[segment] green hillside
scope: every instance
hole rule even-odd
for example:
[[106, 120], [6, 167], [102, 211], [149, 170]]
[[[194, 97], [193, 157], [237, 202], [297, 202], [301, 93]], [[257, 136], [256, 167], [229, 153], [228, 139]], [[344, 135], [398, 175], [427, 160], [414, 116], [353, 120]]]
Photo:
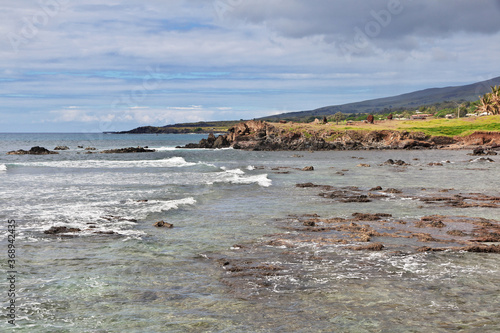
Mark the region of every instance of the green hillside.
[[414, 110], [422, 106], [429, 106], [446, 101], [464, 102], [467, 101], [477, 101], [480, 96], [490, 91], [490, 87], [496, 85], [500, 85], [500, 76], [492, 79], [468, 85], [462, 86], [439, 88], [432, 88], [396, 96], [376, 99], [341, 105], [329, 106], [324, 107], [313, 110], [285, 113], [267, 117], [259, 118], [260, 120], [273, 121], [277, 121], [281, 119], [292, 120], [296, 120], [301, 118], [318, 117], [333, 115], [338, 112], [345, 114], [360, 113], [387, 113], [395, 111], [401, 111], [405, 109]]

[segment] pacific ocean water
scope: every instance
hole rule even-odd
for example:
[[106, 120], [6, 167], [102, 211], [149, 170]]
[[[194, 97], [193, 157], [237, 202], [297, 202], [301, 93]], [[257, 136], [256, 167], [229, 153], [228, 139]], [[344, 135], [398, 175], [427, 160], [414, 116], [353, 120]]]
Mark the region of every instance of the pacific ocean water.
[[[493, 163], [474, 162], [464, 151], [423, 150], [409, 151], [252, 152], [229, 149], [186, 150], [174, 147], [197, 141], [207, 135], [28, 134], [0, 134], [0, 257], [2, 262], [0, 332], [17, 332], [498, 332], [500, 328], [500, 262], [497, 255], [460, 252], [416, 253], [356, 252], [333, 246], [334, 260], [310, 266], [293, 280], [271, 276], [265, 289], [247, 285], [243, 295], [222, 280], [226, 272], [212, 257], [231, 251], [236, 244], [257, 242], [268, 234], [284, 232], [276, 226], [276, 220], [294, 214], [317, 214], [323, 217], [346, 217], [355, 212], [389, 212], [394, 216], [414, 218], [435, 214], [469, 216], [499, 220], [498, 208], [421, 207], [421, 203], [410, 200], [388, 200], [370, 203], [334, 203], [310, 191], [297, 188], [294, 184], [310, 182], [335, 186], [392, 187], [415, 193], [424, 188], [430, 192], [450, 189], [498, 195], [500, 173], [499, 160]], [[15, 256], [16, 326], [8, 323], [8, 220], [16, 220]], [[51, 150], [60, 145], [70, 147], [56, 155], [6, 155], [8, 151], [42, 146]], [[157, 151], [151, 153], [101, 154], [102, 149], [146, 146]], [[412, 165], [402, 170], [380, 166], [388, 158], [408, 161]], [[77, 228], [81, 232], [52, 235], [43, 232], [53, 227]], [[172, 229], [157, 228], [152, 225], [161, 220], [174, 224]], [[443, 167], [427, 167], [430, 162], [443, 162]], [[361, 159], [372, 167], [356, 168]], [[305, 166], [314, 166], [314, 172], [299, 171]], [[321, 250], [312, 246], [306, 250], [313, 254]], [[86, 147], [97, 148], [90, 155]]]

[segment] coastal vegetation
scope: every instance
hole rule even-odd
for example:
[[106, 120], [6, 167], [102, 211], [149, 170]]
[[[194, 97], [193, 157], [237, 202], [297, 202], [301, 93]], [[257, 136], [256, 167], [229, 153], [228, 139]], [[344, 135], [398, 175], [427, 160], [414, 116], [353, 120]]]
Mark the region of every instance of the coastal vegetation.
[[306, 132], [310, 135], [320, 135], [332, 131], [355, 130], [362, 131], [387, 130], [417, 132], [422, 132], [429, 135], [436, 136], [446, 136], [450, 137], [459, 136], [465, 136], [477, 131], [486, 132], [500, 132], [500, 115], [495, 116], [475, 117], [467, 118], [451, 119], [403, 120], [379, 120], [372, 124], [361, 121], [354, 122], [342, 121], [337, 125], [333, 121], [326, 124], [318, 123], [289, 123], [285, 124], [277, 123], [273, 123], [274, 126], [284, 129], [289, 132]]

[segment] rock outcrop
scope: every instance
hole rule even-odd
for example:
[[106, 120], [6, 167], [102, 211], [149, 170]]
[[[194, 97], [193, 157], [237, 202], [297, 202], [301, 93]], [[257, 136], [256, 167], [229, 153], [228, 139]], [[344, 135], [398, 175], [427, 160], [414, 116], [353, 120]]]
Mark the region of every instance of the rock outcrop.
[[38, 146], [34, 146], [36, 147], [33, 147], [28, 151], [23, 150], [11, 151], [6, 154], [11, 155], [27, 155], [25, 154], [34, 155], [41, 155], [58, 154], [57, 152], [51, 151], [43, 147]]

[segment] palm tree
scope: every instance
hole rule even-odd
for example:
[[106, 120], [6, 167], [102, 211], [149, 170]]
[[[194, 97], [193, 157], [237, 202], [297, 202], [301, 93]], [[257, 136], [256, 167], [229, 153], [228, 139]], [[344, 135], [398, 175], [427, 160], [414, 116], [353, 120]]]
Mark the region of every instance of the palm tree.
[[480, 103], [481, 103], [477, 109], [477, 113], [484, 113], [496, 115], [500, 114], [500, 86], [491, 86], [492, 91], [491, 93], [487, 93], [480, 98]]
[[493, 114], [499, 114], [500, 112], [500, 86], [493, 86], [495, 87], [491, 87], [492, 91], [492, 93], [490, 93], [491, 97], [491, 103], [493, 107]]

